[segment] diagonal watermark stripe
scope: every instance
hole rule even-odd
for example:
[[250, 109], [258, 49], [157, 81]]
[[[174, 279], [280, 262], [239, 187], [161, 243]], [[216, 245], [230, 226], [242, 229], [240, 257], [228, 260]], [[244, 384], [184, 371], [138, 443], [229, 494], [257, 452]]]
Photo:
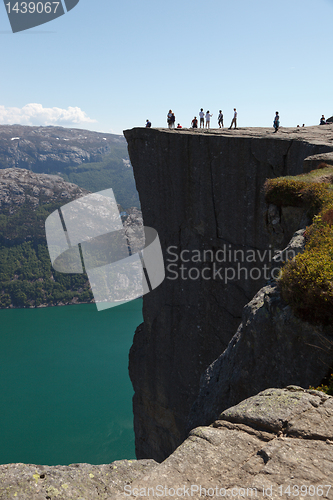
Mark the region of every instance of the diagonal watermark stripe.
[[162, 283], [165, 277], [164, 262], [158, 234], [153, 228], [146, 227], [124, 228], [112, 189], [102, 191], [85, 196], [67, 204], [57, 211], [53, 212], [45, 221], [46, 237], [51, 261], [55, 270], [64, 273], [82, 273], [86, 271], [88, 276], [98, 311], [109, 308], [140, 297], [153, 290]]

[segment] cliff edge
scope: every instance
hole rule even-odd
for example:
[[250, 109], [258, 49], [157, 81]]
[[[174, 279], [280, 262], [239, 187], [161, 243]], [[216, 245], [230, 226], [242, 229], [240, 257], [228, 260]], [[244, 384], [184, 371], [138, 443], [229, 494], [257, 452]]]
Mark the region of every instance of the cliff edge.
[[317, 391], [305, 390], [299, 387], [291, 386], [284, 389], [269, 389], [227, 410], [210, 427], [199, 427], [191, 432], [189, 437], [160, 465], [152, 460], [120, 461], [105, 465], [73, 464], [67, 467], [17, 464], [0, 465], [0, 498], [4, 500], [119, 500], [127, 498], [172, 498], [179, 500], [186, 498], [261, 498], [279, 499], [293, 496], [332, 499], [333, 457], [333, 398]]

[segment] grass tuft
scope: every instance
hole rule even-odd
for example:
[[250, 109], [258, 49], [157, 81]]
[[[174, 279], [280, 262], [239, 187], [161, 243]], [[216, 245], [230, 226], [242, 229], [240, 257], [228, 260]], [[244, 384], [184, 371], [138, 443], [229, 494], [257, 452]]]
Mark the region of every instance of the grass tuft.
[[333, 192], [332, 187], [333, 167], [324, 166], [324, 167], [299, 176], [270, 179], [265, 183], [265, 197], [267, 203], [273, 203], [279, 206], [296, 206], [303, 207], [312, 220], [311, 226], [307, 228], [305, 235], [306, 239], [306, 246], [305, 251], [286, 263], [282, 270], [281, 276], [278, 282], [280, 287], [282, 297], [291, 307], [296, 316], [310, 323], [328, 325], [333, 323]]

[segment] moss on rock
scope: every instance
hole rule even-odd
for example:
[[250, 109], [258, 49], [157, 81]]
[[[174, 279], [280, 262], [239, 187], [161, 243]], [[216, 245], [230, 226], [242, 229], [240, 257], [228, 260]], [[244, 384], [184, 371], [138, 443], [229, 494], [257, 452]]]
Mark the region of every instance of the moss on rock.
[[283, 177], [266, 181], [265, 188], [266, 202], [280, 205], [303, 206], [308, 210], [308, 214], [312, 220], [312, 225], [306, 229], [306, 245], [304, 253], [298, 255], [284, 266], [279, 282], [282, 297], [292, 308], [294, 313], [303, 320], [316, 324], [329, 325], [333, 320], [333, 198], [332, 181], [333, 167], [325, 166], [324, 167], [295, 177]]

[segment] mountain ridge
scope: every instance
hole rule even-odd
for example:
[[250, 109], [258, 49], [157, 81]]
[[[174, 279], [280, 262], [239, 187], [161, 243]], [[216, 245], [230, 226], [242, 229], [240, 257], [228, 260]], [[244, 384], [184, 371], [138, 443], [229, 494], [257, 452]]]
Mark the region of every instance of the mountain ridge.
[[74, 183], [85, 189], [93, 192], [112, 187], [115, 193], [118, 203], [125, 208], [135, 206], [140, 207], [132, 170], [128, 155], [126, 142], [124, 136], [80, 129], [48, 126], [44, 127], [16, 125], [0, 125], [0, 169], [17, 167], [30, 170], [36, 173], [40, 173], [61, 175], [66, 181]]

